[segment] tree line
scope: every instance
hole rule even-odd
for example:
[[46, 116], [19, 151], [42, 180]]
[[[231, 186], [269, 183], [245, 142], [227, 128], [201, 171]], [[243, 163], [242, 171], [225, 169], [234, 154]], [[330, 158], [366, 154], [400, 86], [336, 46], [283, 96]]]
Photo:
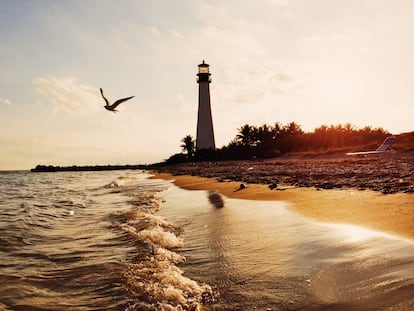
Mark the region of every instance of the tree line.
[[146, 165], [95, 165], [79, 166], [75, 165], [69, 166], [64, 166], [42, 165], [37, 165], [36, 167], [31, 169], [31, 172], [49, 172], [82, 171], [97, 171], [120, 170], [131, 170], [146, 169], [149, 167]]
[[391, 133], [380, 127], [376, 128], [369, 126], [358, 128], [349, 123], [336, 125], [323, 125], [315, 129], [311, 132], [304, 132], [299, 124], [292, 122], [285, 124], [277, 122], [273, 125], [265, 124], [257, 126], [246, 124], [237, 129], [238, 131], [235, 137], [226, 145], [221, 148], [214, 150], [200, 150], [196, 152], [195, 147], [195, 141], [191, 135], [185, 136], [181, 141], [181, 147], [184, 153], [175, 154], [169, 158], [166, 162], [176, 162], [204, 160], [240, 160], [260, 158], [270, 158], [289, 153], [323, 153], [335, 151], [345, 151], [354, 148], [358, 148], [377, 147], [379, 142]]

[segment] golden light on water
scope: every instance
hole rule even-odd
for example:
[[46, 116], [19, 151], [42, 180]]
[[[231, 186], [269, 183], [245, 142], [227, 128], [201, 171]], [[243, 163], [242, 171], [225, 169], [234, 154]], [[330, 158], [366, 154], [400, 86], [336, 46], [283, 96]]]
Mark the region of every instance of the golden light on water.
[[337, 233], [345, 238], [345, 241], [350, 242], [360, 242], [380, 237], [391, 237], [391, 235], [381, 232], [358, 226], [346, 224], [325, 224], [331, 228], [336, 229]]

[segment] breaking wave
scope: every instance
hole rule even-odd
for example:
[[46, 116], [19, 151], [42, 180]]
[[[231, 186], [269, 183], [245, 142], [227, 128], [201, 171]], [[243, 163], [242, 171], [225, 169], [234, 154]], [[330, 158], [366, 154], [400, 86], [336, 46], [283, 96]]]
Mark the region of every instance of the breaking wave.
[[91, 172], [31, 174], [27, 172], [17, 172], [13, 174], [0, 174], [0, 183], [10, 185], [9, 189], [0, 190], [0, 269], [0, 310], [129, 310], [199, 310], [212, 296], [210, 287], [186, 277], [179, 266], [186, 261], [178, 252], [184, 244], [184, 229], [154, 214], [162, 207], [163, 202], [158, 193], [168, 187], [168, 182], [150, 180], [145, 172], [129, 171], [115, 172]]

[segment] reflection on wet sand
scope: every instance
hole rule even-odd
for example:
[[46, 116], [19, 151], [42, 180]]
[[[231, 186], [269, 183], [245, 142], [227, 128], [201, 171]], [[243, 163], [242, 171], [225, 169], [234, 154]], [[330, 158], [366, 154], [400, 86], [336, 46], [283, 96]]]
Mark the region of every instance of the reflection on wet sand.
[[313, 222], [289, 211], [284, 202], [239, 200], [221, 197], [225, 208], [218, 208], [210, 198], [212, 193], [205, 191], [186, 191], [173, 186], [164, 193], [166, 201], [160, 213], [170, 221], [185, 226], [185, 247], [182, 251], [187, 258], [183, 268], [191, 278], [207, 283], [217, 291], [216, 303], [211, 308], [215, 310], [249, 310], [253, 309], [290, 310], [304, 309], [309, 310], [386, 310], [394, 307], [400, 310], [410, 310], [414, 305], [414, 242], [356, 226], [329, 224]]
[[208, 199], [211, 204], [215, 207], [217, 208], [221, 208], [224, 207], [224, 201], [222, 197], [218, 192], [210, 190], [209, 192], [208, 190]]

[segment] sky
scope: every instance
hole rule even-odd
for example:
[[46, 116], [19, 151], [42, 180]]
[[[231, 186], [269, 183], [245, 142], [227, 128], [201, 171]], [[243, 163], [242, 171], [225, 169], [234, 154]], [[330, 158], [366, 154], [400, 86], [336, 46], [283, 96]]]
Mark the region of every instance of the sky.
[[[0, 170], [29, 169], [39, 164], [50, 165], [141, 164], [159, 162], [180, 151], [181, 139], [188, 134], [195, 138], [198, 100], [197, 67], [203, 60], [210, 65], [212, 81], [210, 86], [213, 121], [217, 148], [226, 145], [237, 135], [237, 129], [247, 123], [253, 125], [296, 122], [307, 132], [323, 125], [350, 123], [359, 128], [367, 126], [381, 127], [395, 134], [414, 131], [414, 0], [197, 0], [58, 0], [1, 0], [0, 5]], [[118, 114], [107, 111], [99, 92], [100, 86], [111, 100], [134, 95], [133, 99], [120, 105]]]

